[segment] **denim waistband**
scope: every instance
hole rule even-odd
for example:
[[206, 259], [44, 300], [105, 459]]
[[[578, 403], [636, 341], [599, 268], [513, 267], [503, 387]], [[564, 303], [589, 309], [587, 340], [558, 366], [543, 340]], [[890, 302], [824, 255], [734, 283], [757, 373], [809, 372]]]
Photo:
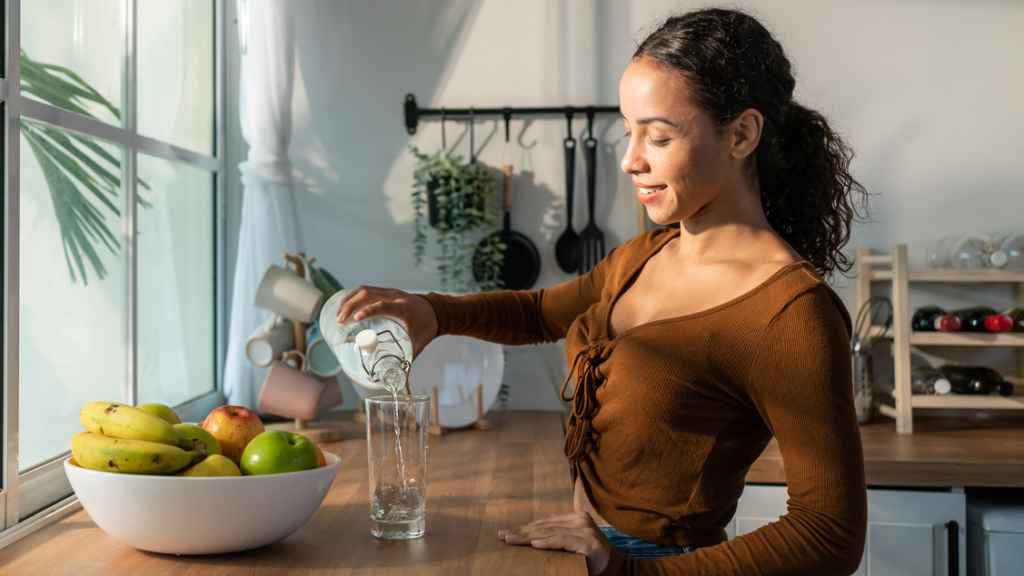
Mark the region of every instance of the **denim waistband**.
[[626, 534], [611, 526], [601, 526], [600, 529], [609, 542], [614, 548], [639, 559], [650, 559], [668, 556], [687, 554], [694, 551], [695, 547], [664, 546], [649, 542]]

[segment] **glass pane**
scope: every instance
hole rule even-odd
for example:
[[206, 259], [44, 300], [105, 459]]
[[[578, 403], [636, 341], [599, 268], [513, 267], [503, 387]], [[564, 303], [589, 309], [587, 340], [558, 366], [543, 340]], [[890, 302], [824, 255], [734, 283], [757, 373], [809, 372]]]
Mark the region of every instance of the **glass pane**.
[[214, 106], [214, 2], [210, 0], [178, 0], [171, 2], [138, 1], [138, 59], [137, 66], [138, 88], [138, 129], [142, 134], [205, 154], [213, 154]]
[[107, 0], [21, 0], [21, 25], [22, 59], [21, 80], [22, 92], [33, 98], [69, 110], [92, 116], [109, 123], [118, 124], [121, 104], [124, 48], [123, 29], [123, 14], [124, 2]]
[[20, 316], [19, 461], [21, 471], [68, 450], [71, 436], [81, 429], [78, 416], [80, 407], [90, 400], [120, 400], [127, 380], [126, 285], [127, 264], [123, 246], [123, 198], [120, 182], [120, 148], [43, 124], [23, 120], [21, 143], [20, 283]]
[[173, 406], [213, 390], [215, 386], [215, 246], [214, 179], [211, 173], [188, 166], [146, 156], [139, 154], [138, 171], [140, 182], [139, 192], [149, 208], [139, 207], [137, 212], [138, 228], [138, 403], [159, 402]]

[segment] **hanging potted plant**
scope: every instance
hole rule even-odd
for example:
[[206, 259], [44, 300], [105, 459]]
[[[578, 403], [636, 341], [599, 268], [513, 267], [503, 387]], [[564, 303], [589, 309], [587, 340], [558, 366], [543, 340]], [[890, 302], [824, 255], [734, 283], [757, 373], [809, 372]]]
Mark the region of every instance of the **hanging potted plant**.
[[478, 240], [495, 229], [496, 221], [495, 214], [487, 209], [487, 199], [494, 196], [494, 177], [486, 167], [477, 163], [467, 163], [459, 156], [443, 151], [427, 154], [412, 145], [411, 150], [416, 158], [412, 202], [415, 213], [415, 231], [413, 243], [413, 252], [416, 264], [421, 265], [426, 253], [430, 227], [440, 250], [437, 259], [442, 288], [449, 291], [491, 290], [497, 288], [504, 247], [500, 241], [494, 240], [487, 248], [481, 277], [478, 281], [473, 274], [473, 254]]

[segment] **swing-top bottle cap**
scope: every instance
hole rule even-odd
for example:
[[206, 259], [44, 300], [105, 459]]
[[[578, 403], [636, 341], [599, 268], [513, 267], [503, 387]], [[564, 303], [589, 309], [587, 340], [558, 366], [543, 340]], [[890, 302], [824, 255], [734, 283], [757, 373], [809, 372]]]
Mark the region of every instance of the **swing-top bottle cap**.
[[372, 354], [376, 350], [378, 343], [377, 333], [371, 329], [365, 329], [356, 334], [355, 339], [355, 344], [359, 349], [368, 354]]

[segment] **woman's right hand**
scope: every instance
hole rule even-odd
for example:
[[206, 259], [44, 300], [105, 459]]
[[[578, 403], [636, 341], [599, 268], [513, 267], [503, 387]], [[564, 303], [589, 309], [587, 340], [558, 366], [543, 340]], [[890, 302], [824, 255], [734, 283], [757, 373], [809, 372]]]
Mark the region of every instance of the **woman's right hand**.
[[425, 297], [395, 289], [370, 286], [361, 286], [347, 293], [339, 308], [337, 318], [338, 322], [359, 321], [369, 317], [385, 315], [397, 318], [405, 324], [413, 344], [413, 356], [415, 357], [437, 336], [438, 324], [435, 312]]

